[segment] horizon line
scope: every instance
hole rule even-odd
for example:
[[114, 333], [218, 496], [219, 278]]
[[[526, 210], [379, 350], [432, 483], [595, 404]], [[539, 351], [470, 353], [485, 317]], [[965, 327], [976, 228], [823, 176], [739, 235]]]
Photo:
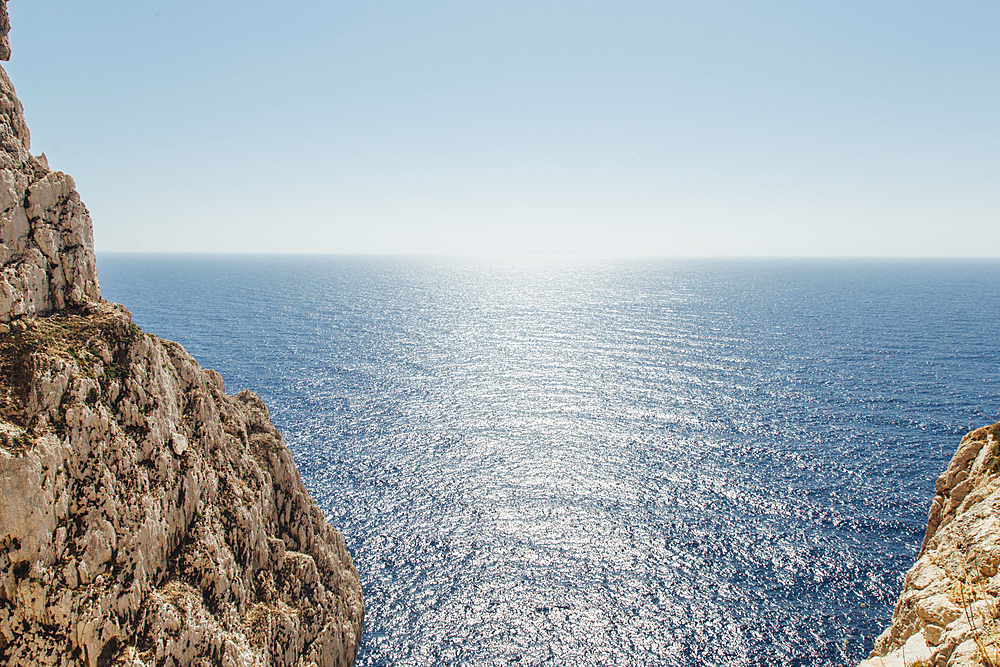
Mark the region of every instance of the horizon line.
[[673, 260], [957, 260], [1000, 260], [1000, 255], [665, 255], [594, 254], [582, 253], [493, 253], [415, 252], [411, 253], [395, 252], [317, 252], [293, 251], [224, 250], [95, 250], [95, 255], [107, 254], [136, 255], [218, 256], [327, 257], [339, 257], [458, 258], [541, 258], [650, 260], [654, 259]]

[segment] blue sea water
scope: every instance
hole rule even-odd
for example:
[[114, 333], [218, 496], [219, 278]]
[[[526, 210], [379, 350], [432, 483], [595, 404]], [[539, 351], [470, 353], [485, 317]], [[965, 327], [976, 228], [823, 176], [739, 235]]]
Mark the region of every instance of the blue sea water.
[[367, 612], [359, 666], [391, 665], [843, 665], [862, 658], [885, 623], [922, 536], [935, 480], [967, 429], [1000, 419], [1000, 261], [904, 260], [599, 260], [595, 259], [156, 255], [99, 254], [103, 296], [127, 305], [142, 328], [183, 344], [204, 366], [220, 370], [230, 393], [248, 387], [265, 398], [312, 494], [346, 539], [361, 574]]

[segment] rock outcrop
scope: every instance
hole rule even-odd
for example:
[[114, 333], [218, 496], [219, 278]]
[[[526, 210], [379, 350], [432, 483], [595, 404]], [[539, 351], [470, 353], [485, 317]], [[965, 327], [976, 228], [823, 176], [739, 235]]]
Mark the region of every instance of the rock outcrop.
[[963, 438], [947, 469], [937, 480], [926, 532], [917, 560], [906, 576], [902, 592], [893, 612], [891, 625], [877, 639], [871, 657], [861, 664], [865, 667], [931, 665], [938, 667], [966, 665], [1000, 665], [1000, 574], [1000, 422], [971, 432]]
[[[108, 665], [341, 666], [354, 664], [364, 613], [358, 575], [340, 534], [330, 526], [301, 483], [292, 458], [261, 400], [249, 391], [227, 396], [219, 373], [201, 368], [179, 345], [140, 331], [125, 308], [100, 299], [90, 219], [70, 177], [50, 170], [44, 157], [32, 157], [22, 111], [6, 73], [0, 68], [0, 507], [0, 665]], [[0, 25], [7, 15], [0, 0]]]
[[[36, 157], [30, 154], [30, 135], [24, 120], [22, 106], [5, 71], [0, 67], [0, 268], [0, 322], [8, 322], [17, 317], [44, 313], [82, 305], [100, 298], [93, 247], [92, 225], [89, 214], [76, 191], [74, 180], [64, 173], [51, 171], [44, 155]], [[7, 34], [9, 27], [5, 0], [0, 2], [0, 59], [7, 60], [10, 55]]]
[[10, 28], [9, 18], [6, 5], [6, 0], [0, 3], [0, 61], [9, 61], [11, 53], [8, 37]]

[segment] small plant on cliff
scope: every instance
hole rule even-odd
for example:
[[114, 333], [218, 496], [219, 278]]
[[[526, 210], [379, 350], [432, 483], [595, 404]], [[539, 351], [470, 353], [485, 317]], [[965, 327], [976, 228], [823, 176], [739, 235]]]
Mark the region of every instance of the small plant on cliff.
[[988, 598], [984, 609], [975, 610], [971, 605], [965, 607], [964, 612], [971, 626], [974, 640], [983, 663], [989, 667], [1000, 667], [1000, 629], [997, 625], [997, 603], [995, 598]]
[[971, 634], [976, 646], [980, 661], [987, 667], [1000, 667], [1000, 626], [998, 620], [1000, 609], [997, 598], [989, 591], [983, 578], [978, 576], [978, 572], [991, 569], [989, 563], [982, 563], [983, 558], [981, 554], [973, 558], [973, 568], [972, 572], [963, 566], [961, 576], [955, 578], [955, 584], [950, 597], [960, 603], [966, 621], [969, 625]]
[[[861, 602], [859, 607], [863, 610], [864, 626], [869, 640], [872, 644], [874, 650], [877, 646], [873, 635], [870, 628], [866, 602]], [[884, 661], [881, 655], [878, 655], [879, 660], [881, 665], [884, 665]]]
[[34, 438], [26, 431], [17, 435], [12, 436], [5, 432], [0, 432], [0, 446], [6, 449], [11, 453], [17, 455], [22, 454], [30, 449], [34, 443]]
[[989, 433], [987, 436], [987, 443], [990, 448], [988, 469], [991, 474], [995, 474], [1000, 471], [1000, 443], [994, 437], [993, 433]]

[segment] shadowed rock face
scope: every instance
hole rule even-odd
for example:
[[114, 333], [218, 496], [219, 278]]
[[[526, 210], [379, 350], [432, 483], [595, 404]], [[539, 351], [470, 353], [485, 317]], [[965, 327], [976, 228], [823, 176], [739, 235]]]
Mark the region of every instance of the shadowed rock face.
[[5, 73], [0, 67], [0, 504], [0, 665], [119, 665], [348, 666], [354, 663], [364, 615], [359, 578], [340, 534], [330, 526], [299, 480], [293, 459], [259, 398], [247, 390], [227, 396], [219, 373], [201, 368], [179, 345], [139, 331], [125, 308], [100, 299], [89, 216], [68, 176], [50, 170], [44, 157], [31, 157], [21, 106]]
[[888, 667], [919, 664], [920, 660], [938, 667], [966, 665], [1000, 664], [1000, 627], [998, 623], [1000, 576], [1000, 423], [969, 432], [962, 440], [947, 469], [937, 479], [925, 535], [917, 561], [907, 574], [889, 627], [877, 639], [871, 657], [861, 664], [865, 667]]

